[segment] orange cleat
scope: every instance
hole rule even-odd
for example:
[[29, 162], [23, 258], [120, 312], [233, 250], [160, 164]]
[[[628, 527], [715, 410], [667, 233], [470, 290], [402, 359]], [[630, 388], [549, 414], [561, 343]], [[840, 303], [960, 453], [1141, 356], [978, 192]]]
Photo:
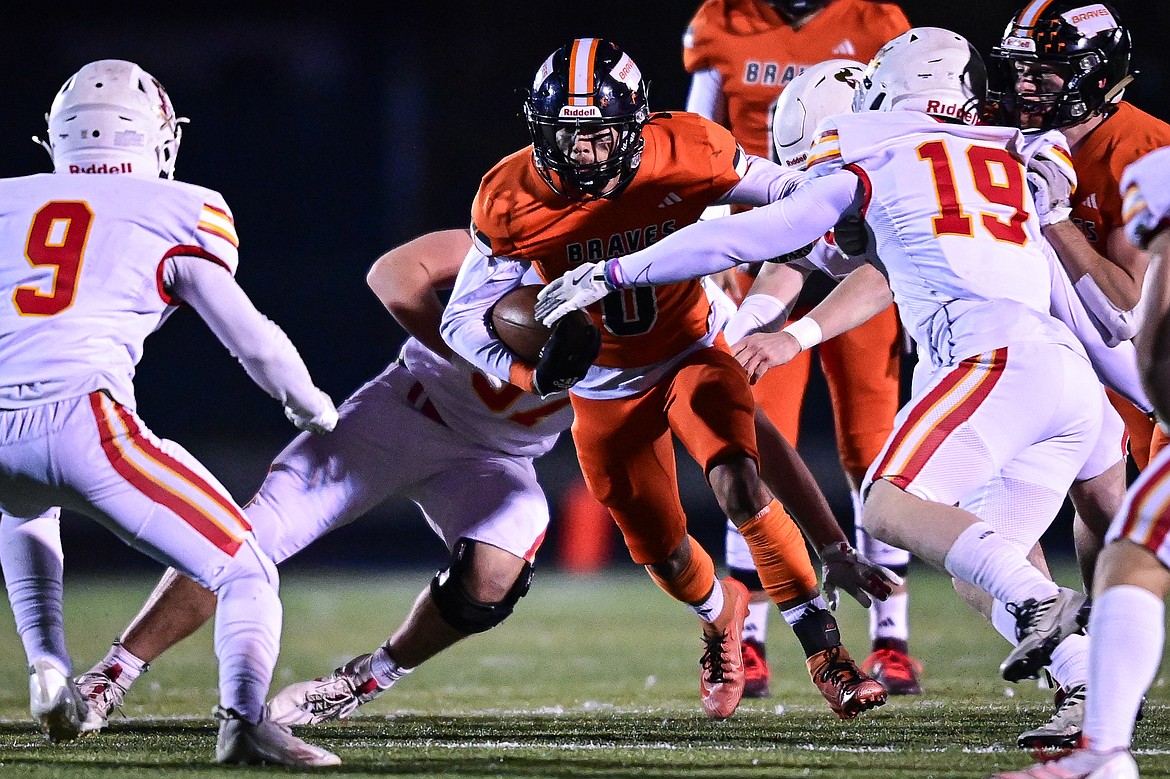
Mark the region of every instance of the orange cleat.
[[861, 666], [862, 671], [884, 686], [890, 696], [905, 695], [921, 695], [923, 691], [920, 679], [922, 668], [921, 664], [907, 653], [892, 648], [879, 648], [872, 652]]
[[743, 662], [745, 673], [745, 684], [743, 698], [763, 698], [770, 697], [770, 670], [766, 661], [766, 651], [764, 646], [758, 642], [750, 639], [744, 639], [743, 644]]
[[878, 682], [870, 678], [858, 668], [845, 648], [839, 645], [821, 651], [807, 659], [806, 663], [813, 682], [829, 704], [832, 711], [842, 719], [851, 719], [864, 711], [883, 705], [887, 699], [887, 690]]
[[700, 694], [703, 707], [708, 717], [715, 719], [726, 719], [733, 715], [744, 694], [745, 679], [742, 638], [743, 626], [748, 612], [749, 594], [745, 586], [729, 577], [719, 581], [724, 590], [725, 604], [722, 612], [714, 623], [705, 623], [703, 641], [705, 647], [701, 659]]

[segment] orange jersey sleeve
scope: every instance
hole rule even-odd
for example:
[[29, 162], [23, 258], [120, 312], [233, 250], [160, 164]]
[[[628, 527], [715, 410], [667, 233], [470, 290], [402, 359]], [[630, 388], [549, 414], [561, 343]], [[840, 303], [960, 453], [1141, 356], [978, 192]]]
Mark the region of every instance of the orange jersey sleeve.
[[883, 44], [911, 28], [906, 16], [895, 3], [870, 0], [834, 0], [798, 31], [794, 31], [770, 6], [760, 0], [707, 0], [695, 14], [684, 38], [683, 62], [689, 73], [710, 68], [719, 71], [727, 103], [729, 128], [746, 151], [767, 158], [769, 112], [784, 87], [808, 66], [838, 57], [867, 63]]
[[1124, 227], [1120, 182], [1126, 167], [1152, 150], [1170, 145], [1170, 125], [1124, 101], [1119, 104], [1117, 111], [1087, 136], [1072, 156], [1079, 183], [1072, 199], [1072, 218], [1099, 254], [1106, 255], [1108, 235], [1114, 230]]
[[[558, 196], [537, 173], [529, 148], [505, 158], [484, 177], [472, 208], [472, 231], [480, 248], [492, 254], [530, 261], [546, 282], [577, 266], [632, 253], [697, 220], [702, 211], [732, 188], [739, 179], [743, 155], [729, 131], [692, 113], [655, 114], [643, 129], [644, 147], [641, 162], [632, 180], [616, 197], [577, 201]], [[629, 368], [651, 365], [673, 357], [708, 333], [709, 303], [698, 280], [663, 286], [634, 288], [613, 293], [587, 310], [602, 334], [602, 348], [596, 364], [604, 367]]]

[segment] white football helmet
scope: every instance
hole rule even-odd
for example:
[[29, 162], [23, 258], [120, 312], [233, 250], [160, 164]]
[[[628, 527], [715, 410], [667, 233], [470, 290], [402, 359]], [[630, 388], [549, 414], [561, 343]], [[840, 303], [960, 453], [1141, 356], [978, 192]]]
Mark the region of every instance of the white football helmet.
[[821, 121], [829, 116], [851, 113], [855, 90], [865, 69], [862, 63], [846, 59], [832, 59], [809, 67], [789, 83], [781, 93], [775, 105], [771, 123], [771, 147], [775, 161], [787, 168], [803, 169], [807, 160], [807, 154], [815, 139], [814, 132]]
[[180, 124], [189, 120], [177, 117], [164, 87], [147, 72], [132, 62], [111, 59], [92, 62], [84, 66], [64, 83], [55, 98], [46, 119], [48, 126], [47, 140], [34, 139], [50, 153], [56, 173], [84, 173], [115, 172], [143, 176], [173, 178], [175, 162], [182, 132]]
[[977, 124], [980, 118], [980, 107], [986, 91], [986, 70], [981, 57], [965, 38], [948, 30], [932, 27], [919, 27], [910, 30], [895, 38], [882, 47], [869, 63], [855, 95], [854, 111], [892, 111], [901, 110], [919, 111], [929, 115], [966, 124]]

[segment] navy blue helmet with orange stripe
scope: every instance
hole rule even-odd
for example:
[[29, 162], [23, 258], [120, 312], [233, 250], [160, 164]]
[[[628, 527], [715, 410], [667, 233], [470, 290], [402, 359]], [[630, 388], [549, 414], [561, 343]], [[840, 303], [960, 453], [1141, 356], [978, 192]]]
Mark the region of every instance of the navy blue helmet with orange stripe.
[[1046, 129], [1073, 126], [1097, 114], [1109, 114], [1121, 98], [1124, 87], [1133, 79], [1129, 69], [1131, 44], [1129, 32], [1121, 23], [1116, 11], [1109, 4], [1092, 0], [1030, 0], [1010, 21], [999, 43], [991, 52], [989, 73], [988, 102], [992, 121], [1025, 129]]
[[639, 68], [628, 55], [612, 42], [596, 38], [580, 38], [552, 53], [539, 68], [524, 106], [525, 114], [532, 138], [534, 162], [542, 178], [558, 193], [574, 200], [614, 196], [632, 179], [640, 163], [643, 145], [641, 129], [649, 117], [646, 90]]

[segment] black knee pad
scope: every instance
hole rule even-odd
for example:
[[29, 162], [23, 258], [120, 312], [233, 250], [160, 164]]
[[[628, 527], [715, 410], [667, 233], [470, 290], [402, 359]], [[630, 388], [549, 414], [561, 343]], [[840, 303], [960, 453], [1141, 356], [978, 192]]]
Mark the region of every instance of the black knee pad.
[[460, 539], [455, 548], [451, 564], [445, 569], [438, 572], [430, 583], [430, 594], [442, 618], [455, 629], [466, 634], [474, 634], [484, 632], [498, 625], [512, 613], [517, 602], [528, 592], [534, 572], [534, 566], [526, 561], [516, 581], [502, 600], [494, 603], [484, 603], [469, 596], [462, 582], [472, 562], [477, 542], [467, 539]]

